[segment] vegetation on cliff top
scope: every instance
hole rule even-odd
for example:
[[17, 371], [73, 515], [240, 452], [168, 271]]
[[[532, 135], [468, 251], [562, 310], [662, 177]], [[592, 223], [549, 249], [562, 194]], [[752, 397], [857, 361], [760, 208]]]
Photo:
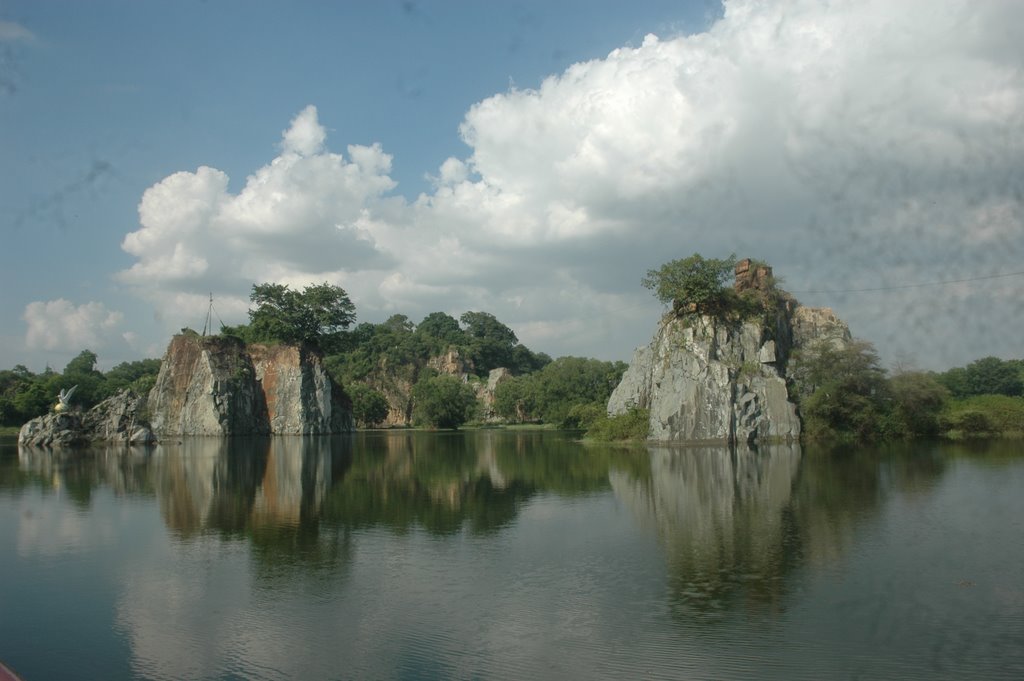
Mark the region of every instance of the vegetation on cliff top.
[[708, 259], [696, 253], [688, 258], [673, 260], [656, 269], [649, 270], [642, 281], [642, 285], [651, 290], [662, 304], [671, 304], [676, 312], [690, 311], [702, 314], [720, 315], [735, 306], [735, 296], [732, 287], [725, 285], [733, 276], [736, 263], [735, 253], [724, 259]]
[[[789, 389], [797, 403], [805, 436], [811, 439], [844, 441], [937, 436], [974, 437], [993, 434], [1016, 435], [1024, 433], [1024, 361], [984, 357], [964, 367], [941, 372], [899, 371], [891, 374], [884, 369], [872, 344], [863, 340], [846, 343], [823, 342], [795, 353], [789, 360]], [[708, 259], [696, 254], [688, 258], [671, 261], [648, 273], [642, 283], [678, 315], [707, 314], [723, 320], [747, 319], [758, 313], [769, 312], [789, 295], [777, 288], [769, 266], [756, 260], [738, 264], [734, 254], [724, 259]], [[734, 287], [727, 284], [734, 271], [738, 274]], [[750, 272], [741, 285], [739, 272]]]
[[310, 343], [321, 347], [328, 346], [337, 341], [340, 333], [347, 329], [356, 320], [355, 307], [343, 288], [325, 283], [305, 287], [302, 291], [291, 290], [287, 285], [273, 283], [253, 284], [250, 299], [254, 306], [249, 311], [250, 324], [222, 328], [222, 334], [236, 336], [247, 342], [259, 342]]

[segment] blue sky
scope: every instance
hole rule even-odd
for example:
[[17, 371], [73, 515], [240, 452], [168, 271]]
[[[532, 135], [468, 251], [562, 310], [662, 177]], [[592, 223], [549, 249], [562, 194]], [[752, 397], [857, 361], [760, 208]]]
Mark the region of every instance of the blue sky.
[[103, 365], [162, 353], [171, 332], [202, 325], [209, 290], [224, 322], [243, 321], [251, 283], [332, 281], [349, 291], [361, 322], [403, 313], [416, 321], [432, 311], [488, 310], [506, 322], [534, 350], [623, 360], [650, 338], [662, 308], [638, 283], [648, 267], [698, 251], [710, 256], [747, 255], [768, 259], [805, 304], [832, 306], [858, 336], [874, 341], [887, 361], [940, 369], [989, 354], [1021, 357], [1021, 276], [909, 288], [894, 287], [1020, 272], [1024, 239], [1021, 198], [1024, 133], [1024, 51], [1010, 29], [1024, 20], [1024, 5], [1012, 1], [718, 2], [29, 2], [0, 0], [0, 203], [2, 210], [0, 366], [61, 367], [84, 347], [98, 352]]

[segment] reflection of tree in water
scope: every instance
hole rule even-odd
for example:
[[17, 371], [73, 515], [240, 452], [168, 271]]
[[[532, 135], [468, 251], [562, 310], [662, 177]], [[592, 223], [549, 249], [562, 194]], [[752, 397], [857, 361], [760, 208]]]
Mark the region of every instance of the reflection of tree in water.
[[369, 528], [381, 525], [404, 533], [417, 526], [433, 533], [444, 534], [459, 532], [467, 523], [471, 532], [488, 532], [508, 524], [516, 515], [519, 504], [533, 493], [532, 486], [517, 480], [510, 480], [494, 467], [493, 441], [473, 434], [454, 433], [371, 433], [361, 436], [357, 441], [351, 465], [340, 484], [335, 485], [324, 505], [324, 521], [351, 529]]
[[890, 491], [895, 489], [905, 493], [921, 492], [931, 488], [944, 472], [946, 464], [943, 445], [915, 443], [900, 443], [880, 448], [863, 446], [838, 448], [806, 447], [791, 507], [799, 534], [802, 559], [813, 566], [831, 564], [839, 559], [853, 541], [857, 527], [874, 514]]
[[584, 449], [561, 433], [545, 432], [472, 431], [448, 433], [366, 433], [358, 438], [352, 464], [342, 483], [333, 488], [325, 509], [325, 520], [352, 528], [366, 528], [381, 525], [403, 533], [419, 526], [431, 533], [446, 534], [468, 529], [472, 533], [494, 533], [514, 521], [522, 504], [537, 493], [553, 492], [569, 496], [608, 489], [609, 467], [616, 461], [638, 461], [628, 450], [609, 448]]
[[496, 458], [500, 468], [507, 477], [531, 481], [538, 489], [566, 496], [573, 496], [610, 490], [609, 471], [613, 469], [628, 471], [636, 477], [648, 474], [648, 458], [644, 447], [626, 448], [620, 445], [592, 444], [582, 447], [574, 441], [564, 438], [554, 439], [544, 433], [525, 432], [497, 440]]

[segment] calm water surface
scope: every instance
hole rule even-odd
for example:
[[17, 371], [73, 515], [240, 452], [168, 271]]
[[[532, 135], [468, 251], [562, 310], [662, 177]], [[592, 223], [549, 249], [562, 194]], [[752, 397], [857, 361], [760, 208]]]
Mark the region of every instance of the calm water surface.
[[746, 450], [583, 447], [565, 433], [483, 431], [451, 434], [366, 433], [344, 438], [285, 438], [225, 441], [196, 439], [148, 450], [95, 450], [61, 458], [0, 441], [0, 657], [27, 679], [619, 679], [1024, 678], [1024, 452], [1017, 442], [980, 446], [934, 445], [829, 453], [792, 446]]

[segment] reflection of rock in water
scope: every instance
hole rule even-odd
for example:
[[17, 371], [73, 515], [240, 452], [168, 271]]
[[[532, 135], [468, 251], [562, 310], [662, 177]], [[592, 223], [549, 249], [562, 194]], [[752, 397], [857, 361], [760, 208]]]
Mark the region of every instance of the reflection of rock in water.
[[333, 461], [330, 438], [322, 436], [275, 438], [269, 450], [263, 478], [257, 493], [252, 513], [252, 526], [296, 524], [304, 517], [309, 518], [317, 515], [333, 479]]
[[253, 527], [289, 525], [316, 518], [336, 473], [341, 457], [335, 455], [332, 439], [328, 436], [245, 438], [187, 438], [179, 445], [163, 446], [158, 449], [156, 472], [158, 494], [163, 515], [169, 528], [185, 535], [209, 528], [227, 532], [240, 532]]
[[650, 448], [651, 479], [636, 479], [614, 469], [609, 475], [616, 496], [631, 506], [642, 522], [652, 524], [665, 547], [671, 571], [675, 605], [688, 615], [713, 616], [726, 611], [726, 600], [741, 594], [766, 604], [774, 604], [782, 593], [784, 571], [793, 560], [788, 556], [786, 514], [800, 462], [799, 445], [777, 445], [755, 451], [720, 447]]
[[103, 484], [107, 485], [117, 494], [132, 494], [150, 492], [152, 488], [149, 475], [150, 449], [144, 447], [114, 446], [97, 444], [90, 447], [49, 449], [26, 447], [18, 447], [19, 469], [36, 475], [54, 489], [67, 490], [75, 501], [85, 506], [89, 504], [93, 489]]
[[183, 535], [189, 535], [200, 531], [206, 524], [214, 494], [214, 470], [219, 460], [226, 455], [227, 440], [208, 438], [187, 438], [179, 445], [161, 445], [157, 450], [155, 470], [157, 493], [162, 515], [168, 528]]

